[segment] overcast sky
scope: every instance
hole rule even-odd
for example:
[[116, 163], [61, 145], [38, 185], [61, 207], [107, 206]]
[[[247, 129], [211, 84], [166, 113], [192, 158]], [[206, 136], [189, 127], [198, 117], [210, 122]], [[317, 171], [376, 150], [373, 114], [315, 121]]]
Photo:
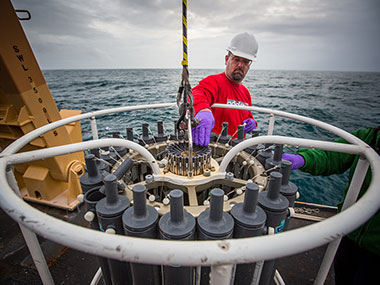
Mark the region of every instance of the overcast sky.
[[[380, 71], [380, 0], [188, 0], [188, 36], [189, 68], [224, 68], [224, 56], [230, 40], [236, 33], [247, 31], [254, 34], [259, 44], [258, 58], [255, 69], [319, 70], [364, 71]], [[182, 0], [65, 0], [12, 0], [15, 9], [28, 9], [32, 15], [32, 20], [21, 22], [41, 67], [45, 69], [96, 68], [181, 68], [182, 52]]]

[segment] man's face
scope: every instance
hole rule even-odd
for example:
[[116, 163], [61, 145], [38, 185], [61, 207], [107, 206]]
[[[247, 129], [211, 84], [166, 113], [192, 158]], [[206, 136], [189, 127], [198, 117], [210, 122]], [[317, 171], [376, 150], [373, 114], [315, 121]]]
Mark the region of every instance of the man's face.
[[230, 55], [226, 55], [225, 60], [226, 70], [225, 68], [225, 73], [228, 79], [234, 83], [239, 84], [240, 84], [245, 77], [249, 69], [252, 62], [253, 61], [240, 57], [236, 56], [230, 53], [228, 54]]

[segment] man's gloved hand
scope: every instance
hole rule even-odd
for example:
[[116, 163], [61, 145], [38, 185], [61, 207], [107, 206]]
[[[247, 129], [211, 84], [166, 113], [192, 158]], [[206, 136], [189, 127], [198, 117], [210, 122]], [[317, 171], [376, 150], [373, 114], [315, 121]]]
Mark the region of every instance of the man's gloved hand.
[[298, 154], [293, 154], [283, 153], [282, 158], [282, 159], [287, 160], [291, 162], [292, 162], [292, 168], [290, 169], [294, 170], [303, 167], [305, 163], [304, 157]]
[[256, 121], [254, 119], [250, 118], [243, 120], [243, 123], [245, 123], [244, 132], [247, 133], [251, 132], [252, 130], [256, 129], [257, 125]]
[[215, 120], [211, 111], [203, 110], [205, 111], [200, 111], [196, 114], [195, 118], [199, 119], [201, 121], [200, 122], [196, 127], [192, 129], [192, 132], [193, 142], [198, 145], [203, 146], [207, 146], [209, 143], [210, 139], [210, 135], [215, 123]]

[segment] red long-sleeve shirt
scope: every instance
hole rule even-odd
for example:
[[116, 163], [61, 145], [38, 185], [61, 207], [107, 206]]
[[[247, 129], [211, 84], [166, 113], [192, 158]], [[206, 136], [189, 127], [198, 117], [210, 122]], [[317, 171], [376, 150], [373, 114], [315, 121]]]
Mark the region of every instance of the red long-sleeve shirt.
[[212, 131], [218, 134], [222, 131], [222, 122], [229, 122], [228, 130], [228, 134], [237, 136], [237, 129], [238, 125], [242, 124], [244, 120], [250, 118], [254, 119], [252, 114], [250, 111], [231, 109], [213, 108], [209, 107], [215, 103], [239, 105], [248, 106], [252, 106], [250, 94], [246, 87], [241, 84], [236, 84], [230, 81], [223, 72], [219, 74], [209, 76], [200, 81], [199, 84], [192, 89], [194, 100], [194, 108], [195, 114], [202, 109], [209, 108], [212, 112], [215, 119], [215, 125]]

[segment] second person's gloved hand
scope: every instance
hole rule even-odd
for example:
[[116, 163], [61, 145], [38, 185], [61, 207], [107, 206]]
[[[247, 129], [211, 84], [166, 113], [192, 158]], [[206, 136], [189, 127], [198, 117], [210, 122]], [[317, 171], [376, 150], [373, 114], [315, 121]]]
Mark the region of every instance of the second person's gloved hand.
[[210, 135], [215, 123], [215, 120], [211, 111], [204, 110], [198, 112], [195, 117], [196, 118], [200, 120], [200, 122], [196, 127], [192, 129], [193, 142], [198, 145], [203, 146], [207, 146], [209, 143], [210, 139]]
[[243, 120], [243, 123], [245, 123], [244, 132], [247, 133], [251, 132], [252, 130], [256, 129], [257, 125], [256, 121], [254, 119], [250, 118]]
[[292, 168], [290, 169], [294, 170], [303, 167], [305, 163], [304, 157], [298, 154], [293, 154], [283, 153], [282, 155], [282, 159], [287, 160], [291, 162], [292, 162]]

